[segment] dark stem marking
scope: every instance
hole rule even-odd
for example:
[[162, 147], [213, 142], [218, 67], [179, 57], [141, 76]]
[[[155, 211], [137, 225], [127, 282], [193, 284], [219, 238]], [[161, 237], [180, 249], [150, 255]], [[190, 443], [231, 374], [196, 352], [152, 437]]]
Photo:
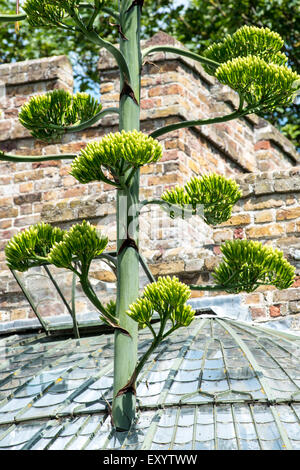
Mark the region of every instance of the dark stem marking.
[[138, 105], [139, 105], [134, 93], [133, 89], [132, 88], [129, 84], [127, 80], [125, 80], [124, 83], [122, 90], [120, 94], [120, 100], [121, 100], [123, 96], [127, 96], [131, 98], [137, 106]]
[[136, 371], [137, 370], [135, 370], [132, 376], [126, 385], [119, 390], [116, 396], [117, 397], [118, 397], [127, 393], [130, 393], [136, 396], [136, 388], [135, 384], [137, 376]]
[[130, 7], [127, 9], [125, 13], [127, 13], [132, 10], [135, 6], [139, 6], [141, 9], [142, 10], [144, 2], [144, 0], [134, 0]]
[[137, 245], [134, 239], [127, 237], [123, 242], [118, 252], [118, 255], [120, 255], [125, 249], [130, 247], [135, 249], [138, 253], [139, 251]]
[[117, 27], [119, 34], [124, 41], [128, 41], [128, 39], [123, 32], [122, 29], [121, 25], [117, 23], [109, 23], [109, 25], [113, 27]]

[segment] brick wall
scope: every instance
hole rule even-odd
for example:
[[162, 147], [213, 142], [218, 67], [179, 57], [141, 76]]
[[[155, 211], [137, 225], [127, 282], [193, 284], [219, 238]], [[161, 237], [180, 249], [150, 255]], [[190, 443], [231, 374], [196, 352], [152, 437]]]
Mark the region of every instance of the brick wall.
[[[280, 170], [269, 172], [254, 173], [240, 176], [236, 180], [243, 190], [243, 196], [234, 208], [231, 219], [215, 228], [213, 232], [213, 244], [207, 247], [208, 251], [202, 270], [202, 276], [206, 271], [206, 278], [210, 277], [210, 273], [213, 267], [217, 265], [221, 259], [218, 244], [230, 239], [242, 239], [246, 238], [268, 244], [283, 251], [289, 261], [296, 266], [297, 278], [291, 289], [279, 291], [272, 287], [261, 287], [251, 294], [244, 294], [244, 301], [249, 305], [254, 319], [261, 320], [283, 316], [290, 314], [294, 315], [300, 312], [300, 203], [300, 166], [289, 170]], [[196, 273], [194, 281], [199, 282]]]
[[[244, 194], [229, 221], [213, 229], [194, 216], [186, 222], [179, 219], [172, 221], [156, 206], [144, 208], [141, 223], [141, 248], [151, 267], [153, 274], [176, 274], [186, 281], [205, 283], [211, 282], [211, 271], [220, 258], [219, 244], [227, 239], [247, 237], [277, 246], [282, 249], [291, 262], [297, 265], [299, 250], [300, 213], [299, 208], [300, 178], [299, 156], [290, 142], [268, 123], [254, 114], [243, 119], [217, 125], [179, 130], [161, 138], [164, 148], [164, 157], [159, 163], [144, 167], [141, 172], [141, 199], [157, 197], [167, 188], [184, 183], [194, 175], [214, 171], [235, 178], [241, 185]], [[115, 249], [115, 191], [103, 183], [80, 184], [68, 174], [70, 164], [60, 161], [33, 164], [0, 162], [0, 321], [33, 316], [11, 274], [6, 269], [3, 250], [7, 240], [21, 229], [42, 220], [67, 228], [75, 222], [87, 218], [108, 234], [111, 249]], [[178, 120], [206, 118], [229, 113], [236, 104], [236, 94], [205, 73], [201, 66], [185, 58], [178, 58], [171, 54], [158, 53], [148, 59], [143, 68], [141, 114], [142, 130], [146, 132]], [[31, 96], [55, 88], [71, 89], [73, 84], [71, 67], [65, 56], [0, 66], [0, 79], [5, 86], [6, 95], [1, 99], [2, 115], [0, 119], [0, 148], [13, 153], [32, 154], [78, 153], [89, 141], [117, 129], [116, 116], [107, 117], [90, 129], [65, 136], [61, 144], [46, 145], [32, 139], [30, 135], [17, 121], [18, 108]], [[250, 306], [253, 318], [258, 320], [275, 319], [285, 315], [300, 316], [300, 279], [286, 292], [265, 288], [244, 296], [244, 301]], [[118, 73], [114, 61], [103, 51], [99, 63], [101, 100], [104, 107], [115, 105], [119, 95]], [[94, 269], [93, 276], [99, 281], [114, 281], [113, 274], [101, 266]], [[146, 44], [166, 43], [175, 44], [175, 40], [161, 32]], [[40, 310], [43, 315], [62, 313], [57, 301], [51, 307], [47, 304]], [[88, 307], [81, 297], [78, 303], [79, 311], [85, 312]], [[113, 294], [109, 287], [104, 293], [106, 298]], [[300, 275], [299, 260], [297, 268]]]

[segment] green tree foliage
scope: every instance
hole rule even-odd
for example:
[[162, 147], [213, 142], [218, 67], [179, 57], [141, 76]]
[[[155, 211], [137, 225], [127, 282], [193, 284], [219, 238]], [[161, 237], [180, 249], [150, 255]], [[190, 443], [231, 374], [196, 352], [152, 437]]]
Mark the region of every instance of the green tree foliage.
[[[142, 38], [149, 38], [157, 31], [162, 30], [176, 37], [194, 52], [201, 53], [214, 42], [223, 40], [225, 35], [234, 33], [237, 29], [244, 25], [263, 27], [267, 27], [280, 34], [284, 41], [284, 51], [288, 58], [288, 64], [296, 71], [300, 71], [300, 13], [299, 0], [229, 0], [191, 0], [187, 2], [171, 2], [164, 0], [147, 0], [144, 4], [144, 13], [142, 17]], [[46, 35], [43, 28], [32, 28], [27, 22], [23, 22], [18, 34], [13, 24], [0, 25], [0, 43], [6, 45], [0, 52], [0, 63], [6, 63], [54, 55], [67, 54], [72, 62], [74, 69], [76, 85], [81, 92], [92, 88], [98, 81], [97, 63], [98, 59], [98, 47], [91, 44], [87, 51], [82, 33], [68, 34], [61, 30], [48, 30]], [[296, 102], [285, 108], [279, 106], [272, 112], [261, 114], [285, 133], [299, 148], [300, 144], [300, 122], [299, 107]], [[96, 29], [104, 38], [117, 43], [118, 37], [118, 29], [116, 25], [116, 20], [106, 15], [100, 15], [95, 24]], [[0, 0], [0, 12], [14, 12], [16, 0]], [[109, 7], [115, 6], [117, 2], [113, 0], [107, 0], [105, 4]], [[184, 3], [188, 3], [188, 8], [184, 9]]]
[[[13, 62], [65, 54], [69, 57], [74, 69], [74, 76], [76, 85], [82, 92], [93, 88], [98, 79], [97, 63], [99, 59], [99, 47], [91, 43], [88, 49], [83, 35], [79, 30], [75, 34], [56, 28], [48, 29], [46, 35], [43, 27], [38, 28], [32, 26], [26, 21], [22, 22], [18, 31], [13, 23], [4, 23], [0, 24], [0, 43], [2, 46], [0, 52], [0, 63], [9, 63]], [[101, 18], [96, 25], [97, 30], [102, 31], [106, 38], [118, 37], [113, 27], [108, 26], [107, 17]], [[14, 13], [16, 6], [16, 0], [0, 0], [0, 11], [7, 13]]]
[[[13, 23], [0, 24], [0, 44], [4, 44], [0, 51], [0, 64], [65, 54], [69, 57], [73, 66], [76, 86], [80, 91], [86, 91], [94, 88], [99, 79], [99, 73], [97, 69], [97, 65], [99, 58], [99, 45], [89, 44], [89, 48], [86, 47], [86, 41], [83, 34], [78, 31], [74, 34], [57, 28], [49, 28], [45, 35], [45, 28], [33, 27], [26, 21], [21, 24], [18, 32]], [[144, 8], [144, 14], [142, 18], [142, 33], [144, 38], [148, 38], [165, 26], [166, 15], [168, 14], [169, 31], [175, 32], [176, 21], [183, 6], [171, 7], [169, 2], [165, 0], [146, 0]], [[98, 17], [94, 25], [95, 29], [104, 38], [114, 43], [118, 42], [119, 33], [116, 20], [107, 13]], [[16, 0], [0, 0], [0, 12], [15, 13], [16, 7]], [[107, 7], [117, 7], [118, 2], [114, 0], [107, 0], [105, 3]]]
[[[238, 0], [191, 0], [186, 11], [182, 12], [176, 23], [175, 31], [176, 37], [192, 50], [201, 53], [214, 42], [222, 41], [225, 35], [234, 33], [237, 29], [245, 25], [251, 26], [266, 27], [280, 34], [284, 41], [283, 51], [288, 57], [288, 64], [299, 74], [300, 66], [300, 7], [299, 0], [246, 0], [242, 1]], [[299, 105], [295, 102], [287, 108], [277, 107], [275, 111], [261, 114], [283, 132], [300, 148], [300, 120]], [[170, 31], [174, 30], [174, 24], [170, 24]]]

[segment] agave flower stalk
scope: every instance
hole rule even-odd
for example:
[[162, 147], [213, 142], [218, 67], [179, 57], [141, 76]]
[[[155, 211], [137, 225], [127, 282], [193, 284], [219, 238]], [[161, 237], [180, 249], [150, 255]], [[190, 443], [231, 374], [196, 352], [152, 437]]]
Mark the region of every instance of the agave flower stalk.
[[[138, 326], [126, 313], [129, 305], [135, 301], [138, 296], [139, 288], [139, 263], [138, 248], [139, 244], [137, 214], [130, 214], [129, 209], [139, 202], [139, 170], [137, 170], [128, 190], [119, 189], [117, 195], [117, 225], [118, 275], [117, 315], [120, 325], [130, 333], [131, 339], [119, 332], [115, 332], [114, 381], [114, 398], [112, 410], [114, 423], [117, 429], [128, 429], [135, 415], [136, 400], [133, 393], [125, 393], [119, 396], [119, 391], [126, 385], [134, 370], [137, 360]], [[120, 49], [127, 62], [131, 79], [131, 88], [122, 75], [120, 82], [119, 127], [120, 131], [140, 130], [140, 111], [141, 61], [140, 36], [141, 6], [132, 7], [132, 0], [119, 1], [120, 25], [124, 36], [120, 36]], [[130, 227], [136, 227], [135, 233], [130, 233]]]
[[[23, 108], [20, 114], [21, 123], [30, 130], [33, 136], [49, 141], [59, 139], [67, 133], [83, 131], [111, 112], [119, 115], [119, 133], [105, 136], [102, 140], [88, 143], [79, 155], [57, 155], [25, 156], [11, 155], [0, 151], [0, 161], [33, 162], [62, 159], [71, 160], [72, 175], [83, 184], [93, 181], [101, 181], [114, 187], [117, 192], [117, 260], [104, 253], [103, 259], [112, 264], [117, 276], [117, 301], [104, 306], [98, 298], [89, 280], [89, 268], [93, 257], [100, 256], [108, 240], [96, 236], [95, 229], [85, 223], [76, 226], [67, 233], [43, 224], [35, 226], [18, 235], [6, 246], [7, 265], [22, 271], [50, 262], [56, 266], [70, 269], [80, 280], [83, 290], [102, 316], [115, 330], [114, 379], [112, 414], [114, 426], [119, 430], [128, 430], [135, 417], [136, 400], [135, 395], [136, 380], [149, 357], [159, 344], [178, 328], [188, 326], [194, 318], [194, 312], [187, 303], [191, 289], [208, 290], [223, 290], [234, 293], [242, 291], [251, 292], [260, 285], [274, 285], [279, 289], [289, 288], [294, 278], [294, 270], [278, 251], [254, 243], [243, 241], [229, 242], [222, 247], [224, 259], [213, 275], [216, 286], [185, 286], [175, 278], [160, 278], [156, 282], [151, 273], [147, 276], [151, 282], [139, 299], [139, 262], [146, 265], [139, 252], [139, 214], [146, 204], [157, 204], [169, 212], [170, 217], [198, 215], [198, 206], [202, 207], [202, 217], [207, 224], [216, 225], [230, 219], [232, 207], [242, 195], [236, 183], [219, 175], [205, 175], [195, 177], [183, 187], [177, 187], [163, 193], [160, 199], [139, 201], [139, 168], [150, 162], [156, 162], [161, 156], [160, 144], [154, 139], [174, 130], [229, 121], [256, 112], [289, 104], [300, 88], [299, 76], [285, 66], [286, 57], [280, 50], [284, 43], [277, 33], [273, 33], [267, 28], [243, 27], [220, 43], [213, 45], [201, 56], [190, 51], [166, 45], [156, 45], [141, 51], [140, 35], [143, 0], [118, 0], [118, 12], [106, 6], [105, 0], [92, 0], [87, 3], [79, 0], [26, 0], [23, 6], [24, 14], [0, 15], [0, 22], [14, 22], [26, 19], [32, 27], [61, 28], [71, 33], [81, 32], [86, 40], [106, 49], [116, 60], [120, 73], [120, 93], [119, 108], [102, 109], [101, 104], [84, 94], [71, 95], [59, 89], [40, 97], [34, 97]], [[226, 116], [208, 117], [202, 120], [182, 121], [154, 130], [150, 136], [140, 134], [140, 100], [142, 59], [156, 52], [172, 53], [201, 63], [207, 72], [235, 90], [240, 98], [238, 108]], [[120, 34], [119, 48], [99, 35], [95, 26], [100, 13], [111, 16], [117, 22]], [[148, 326], [154, 338], [145, 354], [138, 361], [137, 356], [138, 329]], [[160, 322], [158, 330], [152, 323], [154, 313], [158, 314]], [[81, 15], [83, 9], [89, 15]]]

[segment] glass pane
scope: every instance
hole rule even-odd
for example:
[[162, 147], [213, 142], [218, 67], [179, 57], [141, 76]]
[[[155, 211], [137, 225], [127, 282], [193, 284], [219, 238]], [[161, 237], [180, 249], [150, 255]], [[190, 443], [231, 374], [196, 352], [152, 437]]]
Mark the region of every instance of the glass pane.
[[211, 441], [201, 442], [195, 442], [195, 450], [214, 450], [214, 442], [212, 439]]
[[241, 450], [260, 450], [260, 448], [258, 440], [250, 440], [240, 439], [240, 446]]
[[208, 440], [214, 439], [214, 425], [210, 425], [206, 424], [206, 425], [203, 424], [199, 425], [198, 423], [196, 430], [196, 440], [201, 442], [202, 441], [210, 441]]
[[218, 449], [221, 450], [236, 450], [238, 449], [236, 440], [234, 439], [219, 439], [218, 437]]

